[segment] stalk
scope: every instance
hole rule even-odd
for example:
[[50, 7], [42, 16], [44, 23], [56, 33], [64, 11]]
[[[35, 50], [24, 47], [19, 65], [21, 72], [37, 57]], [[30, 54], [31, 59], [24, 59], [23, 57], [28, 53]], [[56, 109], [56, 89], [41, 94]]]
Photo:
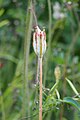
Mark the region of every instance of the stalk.
[[47, 74], [48, 64], [50, 56], [51, 48], [51, 36], [52, 38], [51, 32], [52, 34], [51, 29], [52, 22], [51, 11], [51, 1], [49, 0], [47, 0], [48, 4], [48, 7], [49, 19], [48, 32], [49, 32], [48, 37], [48, 48], [46, 56], [46, 61], [44, 69], [45, 70], [44, 75], [44, 88], [46, 85], [46, 78]]
[[2, 120], [6, 120], [6, 117], [4, 108], [3, 95], [0, 96], [1, 100], [0, 101], [1, 101], [1, 105], [2, 113]]
[[[30, 102], [29, 97], [29, 93], [28, 78], [28, 65], [29, 61], [28, 63], [29, 59], [29, 55], [30, 45], [31, 36], [32, 22], [33, 17], [32, 12], [28, 9], [27, 15], [26, 18], [26, 25], [25, 34], [24, 49], [24, 72], [23, 87], [23, 91], [24, 89], [23, 94], [23, 101], [22, 112], [22, 116], [23, 118], [26, 117], [26, 106], [28, 110], [28, 116], [30, 116], [30, 111], [29, 100]], [[28, 1], [28, 6], [32, 7], [32, 1]], [[27, 119], [30, 120], [30, 118]]]
[[40, 58], [40, 90], [39, 103], [39, 120], [42, 120], [42, 58]]

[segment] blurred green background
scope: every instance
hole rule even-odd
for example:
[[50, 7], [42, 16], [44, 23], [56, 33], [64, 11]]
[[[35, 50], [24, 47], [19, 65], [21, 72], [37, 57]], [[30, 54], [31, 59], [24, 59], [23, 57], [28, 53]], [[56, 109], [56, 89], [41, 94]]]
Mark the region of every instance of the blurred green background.
[[[37, 58], [33, 50], [32, 41], [33, 28], [35, 25], [35, 21], [33, 17], [33, 21], [30, 35], [31, 37], [28, 67], [28, 71], [27, 78], [28, 79], [25, 96], [27, 94], [26, 100], [26, 104], [28, 104], [28, 106], [26, 105], [24, 110], [23, 104], [25, 103], [23, 95], [24, 93], [24, 84], [26, 83], [24, 80], [24, 60], [25, 62], [24, 55], [25, 46], [24, 44], [27, 37], [26, 30], [26, 28], [28, 32], [28, 27], [26, 21], [28, 19], [27, 16], [28, 12], [29, 4], [28, 5], [29, 0], [0, 0], [0, 120], [21, 120], [22, 116], [24, 116], [24, 111], [27, 111], [26, 112], [26, 118], [22, 118], [25, 120], [38, 120], [38, 88], [36, 84]], [[67, 82], [66, 83], [65, 77], [68, 77], [72, 82], [79, 93], [80, 93], [80, 1], [78, 0], [70, 0], [72, 1], [64, 0], [34, 0], [33, 3], [35, 7], [35, 11], [38, 23], [38, 24], [42, 30], [44, 26], [45, 28], [47, 39], [46, 38], [47, 44], [47, 50], [43, 58], [43, 86], [45, 86], [45, 90], [47, 88], [51, 89], [55, 82], [54, 70], [57, 65], [59, 65], [61, 70], [61, 76], [59, 88], [59, 92], [62, 100], [65, 97], [73, 97], [76, 95], [75, 94], [71, 89]], [[44, 108], [43, 117], [44, 120], [79, 120], [80, 118], [80, 111], [68, 104], [59, 103], [58, 105], [55, 98], [52, 105], [47, 107], [52, 109], [50, 109]], [[43, 97], [43, 106], [45, 106], [46, 101], [46, 97], [44, 94], [49, 95], [48, 91], [43, 90], [44, 92]], [[80, 102], [80, 99], [78, 99], [78, 102]], [[27, 93], [28, 90], [28, 95]]]

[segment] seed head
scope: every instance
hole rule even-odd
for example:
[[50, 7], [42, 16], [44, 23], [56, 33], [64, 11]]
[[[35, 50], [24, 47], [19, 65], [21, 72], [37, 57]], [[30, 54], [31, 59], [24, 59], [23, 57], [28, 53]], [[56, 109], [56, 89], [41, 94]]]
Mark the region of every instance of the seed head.
[[61, 74], [60, 67], [58, 66], [57, 65], [54, 71], [55, 77], [57, 82], [60, 78], [61, 76]]
[[33, 34], [33, 47], [35, 52], [39, 58], [43, 57], [44, 54], [46, 50], [46, 36], [45, 29], [43, 29], [43, 31], [40, 30], [38, 26], [35, 27], [35, 32]]

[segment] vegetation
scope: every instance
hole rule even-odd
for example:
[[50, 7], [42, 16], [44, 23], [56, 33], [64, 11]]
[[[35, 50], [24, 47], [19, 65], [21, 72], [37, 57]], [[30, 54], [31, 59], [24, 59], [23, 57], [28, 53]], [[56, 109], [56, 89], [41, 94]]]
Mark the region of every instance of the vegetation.
[[45, 28], [47, 45], [46, 52], [43, 57], [42, 74], [43, 81], [42, 90], [42, 120], [80, 120], [80, 1], [78, 0], [71, 1], [67, 0], [22, 0], [24, 1], [18, 0], [0, 0], [0, 120], [39, 120], [39, 90], [40, 92], [39, 81], [40, 77], [39, 72], [39, 61], [37, 56], [34, 52], [33, 47], [33, 39], [34, 27], [37, 26], [42, 30]]

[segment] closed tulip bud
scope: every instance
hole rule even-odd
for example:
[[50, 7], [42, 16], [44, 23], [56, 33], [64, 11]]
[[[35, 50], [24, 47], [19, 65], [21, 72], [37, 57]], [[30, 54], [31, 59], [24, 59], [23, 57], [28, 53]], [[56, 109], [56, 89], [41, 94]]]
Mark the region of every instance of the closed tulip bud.
[[35, 31], [33, 34], [33, 47], [36, 54], [39, 58], [42, 58], [46, 50], [46, 36], [45, 29], [43, 29], [43, 31], [40, 30], [38, 26], [36, 26]]
[[57, 66], [54, 71], [55, 76], [56, 80], [56, 82], [60, 79], [61, 75], [60, 67], [58, 66]]

